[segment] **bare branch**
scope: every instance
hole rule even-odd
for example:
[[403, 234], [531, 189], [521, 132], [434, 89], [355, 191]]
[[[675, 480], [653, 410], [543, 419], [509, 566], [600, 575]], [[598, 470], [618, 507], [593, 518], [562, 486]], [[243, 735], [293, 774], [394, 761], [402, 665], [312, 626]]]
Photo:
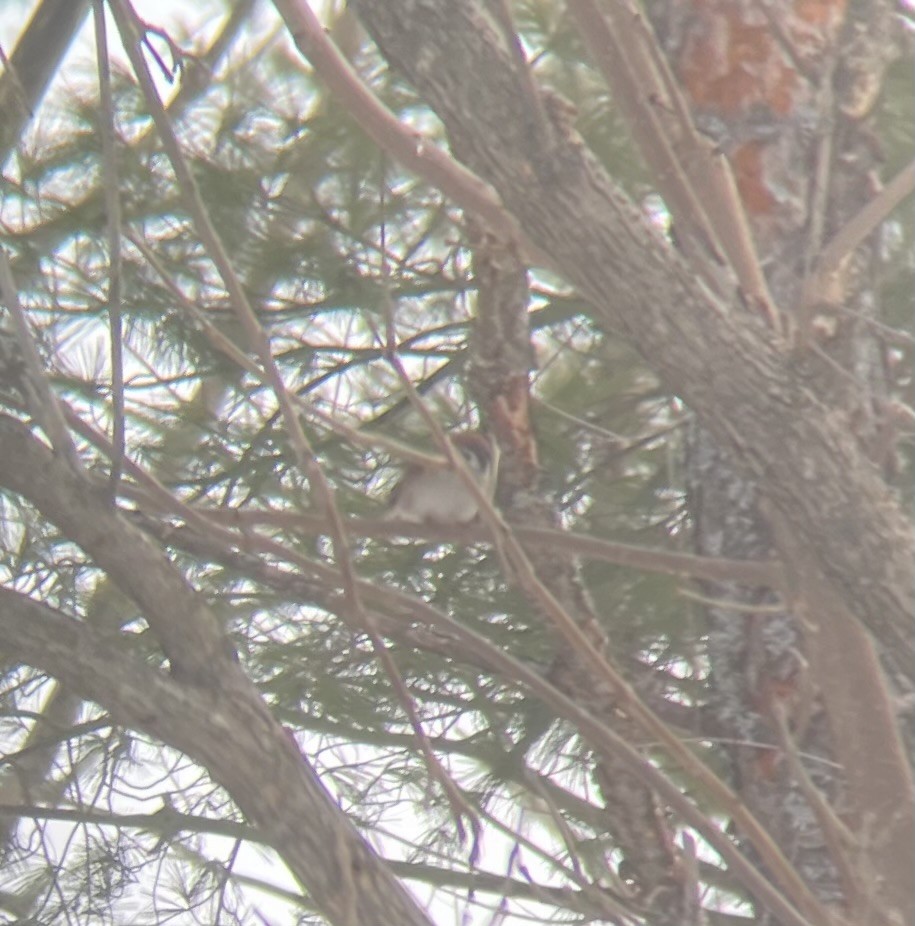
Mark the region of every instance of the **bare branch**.
[[661, 193], [672, 212], [676, 224], [683, 226], [685, 239], [695, 235], [697, 245], [687, 244], [688, 251], [713, 288], [723, 292], [720, 268], [713, 266], [725, 257], [745, 295], [775, 320], [778, 312], [762, 272], [745, 215], [729, 165], [696, 130], [681, 91], [673, 77], [643, 11], [624, 0], [614, 0], [605, 6], [607, 19], [593, 0], [569, 0], [568, 6], [593, 57], [622, 108], [643, 157], [651, 165]]
[[[363, 594], [371, 595], [374, 607], [394, 615], [399, 620], [425, 626], [473, 653], [490, 670], [521, 683], [534, 695], [543, 700], [556, 714], [574, 724], [589, 743], [608, 757], [623, 762], [633, 773], [641, 778], [720, 854], [736, 878], [755, 896], [773, 909], [791, 926], [809, 926], [822, 920], [801, 915], [740, 851], [735, 842], [660, 769], [640, 752], [639, 747], [609, 728], [589, 711], [563, 694], [533, 668], [464, 624], [413, 596], [377, 584], [363, 583]], [[713, 775], [699, 773], [699, 779], [722, 809], [754, 843], [773, 868], [781, 873], [787, 864], [748, 810], [730, 790]], [[304, 557], [282, 543], [251, 533], [233, 536], [231, 546], [268, 555], [298, 567], [302, 575], [332, 585], [335, 581], [335, 569]], [[224, 541], [211, 530], [194, 540], [193, 547], [198, 553]], [[276, 572], [277, 581], [289, 583], [290, 577]], [[179, 535], [179, 531], [170, 528], [169, 535], [174, 541]], [[662, 739], [666, 745], [672, 737], [665, 732]], [[703, 766], [697, 759], [694, 765]]]
[[109, 267], [108, 295], [109, 337], [111, 360], [111, 388], [113, 412], [113, 443], [115, 451], [111, 463], [111, 495], [116, 496], [125, 453], [124, 388], [123, 359], [123, 331], [121, 297], [122, 275], [121, 242], [121, 215], [114, 112], [103, 0], [93, 0], [93, 8], [101, 106], [103, 114], [102, 135], [102, 146], [107, 227]]
[[217, 683], [225, 672], [237, 671], [234, 653], [217, 618], [160, 550], [121, 515], [81, 472], [76, 472], [28, 432], [26, 426], [7, 416], [0, 416], [0, 439], [5, 451], [0, 457], [0, 484], [30, 500], [64, 534], [87, 551], [125, 593], [138, 603], [178, 676], [201, 683]]
[[305, 0], [275, 0], [275, 5], [296, 45], [328, 86], [343, 102], [366, 133], [405, 167], [429, 181], [462, 208], [475, 214], [502, 240], [520, 243], [532, 261], [546, 267], [551, 266], [549, 257], [530, 244], [516, 222], [503, 208], [492, 188], [441, 149], [405, 127], [368, 90], [330, 39]]
[[803, 299], [805, 308], [824, 303], [841, 305], [844, 300], [844, 286], [833, 284], [845, 261], [915, 189], [915, 160], [897, 174], [850, 219], [835, 233], [816, 259], [812, 276], [805, 283]]
[[[569, 137], [556, 158], [549, 183], [524, 168], [530, 157], [523, 133], [511, 122], [519, 94], [509, 57], [496, 35], [474, 13], [475, 4], [434, 2], [427, 17], [409, 17], [402, 3], [357, 0], [356, 8], [385, 55], [409, 78], [473, 158], [470, 166], [498, 188], [504, 202], [539, 245], [550, 253], [582, 295], [593, 302], [597, 322], [625, 336], [650, 361], [670, 391], [691, 405], [720, 443], [731, 450], [746, 476], [756, 479], [808, 549], [815, 551], [819, 568], [876, 636], [899, 671], [911, 678], [915, 661], [912, 630], [915, 555], [908, 521], [845, 422], [814, 395], [783, 346], [760, 320], [710, 293], [673, 249], [667, 248], [575, 135]], [[424, 48], [424, 67], [417, 67], [415, 48]], [[859, 543], [846, 543], [850, 524]]]

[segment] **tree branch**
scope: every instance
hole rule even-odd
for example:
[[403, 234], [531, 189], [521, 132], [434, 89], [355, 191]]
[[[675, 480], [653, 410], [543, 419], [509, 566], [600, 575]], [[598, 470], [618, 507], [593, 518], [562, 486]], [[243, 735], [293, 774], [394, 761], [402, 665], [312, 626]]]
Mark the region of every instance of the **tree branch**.
[[87, 477], [73, 471], [61, 458], [33, 437], [21, 422], [0, 414], [0, 442], [5, 450], [0, 456], [0, 485], [28, 499], [71, 540], [83, 548], [123, 591], [135, 600], [169, 659], [174, 673], [200, 684], [218, 684], [225, 673], [237, 671], [232, 649], [216, 617], [156, 545], [117, 511]]
[[0, 128], [0, 163], [5, 162], [10, 152], [17, 142], [24, 128], [35, 112], [88, 10], [87, 0], [43, 0], [34, 13], [8, 61], [0, 82], [0, 110], [4, 115]]
[[305, 0], [275, 0], [274, 4], [285, 23], [296, 46], [309, 61], [330, 89], [344, 104], [362, 128], [382, 149], [387, 151], [400, 163], [435, 186], [464, 209], [477, 215], [494, 233], [507, 240], [523, 244], [528, 252], [528, 257], [548, 267], [549, 259], [530, 244], [513, 218], [505, 211], [493, 190], [446, 152], [406, 127], [369, 91], [331, 40]]
[[141, 730], [204, 764], [306, 887], [315, 906], [336, 926], [356, 926], [367, 923], [396, 923], [400, 926], [431, 926], [431, 922], [360, 835], [325, 789], [286, 731], [272, 717], [254, 688], [242, 678], [216, 691], [187, 685], [125, 656], [118, 644], [82, 623], [15, 592], [0, 588], [0, 644], [11, 655], [48, 673], [87, 700], [101, 704], [119, 724]]

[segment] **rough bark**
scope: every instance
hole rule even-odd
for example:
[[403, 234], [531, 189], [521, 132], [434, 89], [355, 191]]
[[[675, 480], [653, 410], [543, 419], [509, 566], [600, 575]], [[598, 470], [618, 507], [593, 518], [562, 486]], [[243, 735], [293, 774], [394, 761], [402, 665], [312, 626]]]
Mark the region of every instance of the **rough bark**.
[[[556, 527], [555, 501], [540, 491], [536, 441], [530, 416], [529, 371], [533, 360], [527, 314], [529, 299], [526, 268], [516, 253], [481, 233], [474, 236], [474, 279], [477, 286], [477, 315], [472, 346], [474, 356], [468, 386], [495, 429], [503, 449], [499, 506], [514, 528]], [[596, 761], [596, 775], [604, 805], [601, 824], [623, 855], [618, 869], [632, 873], [630, 897], [640, 897], [656, 923], [682, 923], [676, 896], [671, 895], [676, 861], [672, 840], [650, 788], [622, 762], [604, 755]], [[586, 633], [593, 648], [605, 652], [608, 643], [581, 575], [578, 560], [557, 558], [552, 548], [528, 546], [525, 550], [539, 578]], [[636, 741], [639, 732], [615, 710], [616, 702], [575, 652], [557, 637], [556, 654], [546, 674], [558, 688], [629, 741]], [[523, 731], [514, 750], [523, 758], [550, 726], [555, 718], [534, 701], [523, 722]], [[543, 615], [545, 626], [550, 626], [549, 615]]]
[[[842, 895], [835, 868], [824, 848], [824, 841], [813, 812], [780, 753], [770, 713], [772, 699], [794, 702], [800, 715], [794, 735], [799, 749], [809, 758], [813, 780], [833, 800], [838, 793], [842, 778], [833, 759], [826, 716], [821, 710], [810, 711], [809, 673], [804, 669], [802, 629], [794, 614], [787, 611], [772, 612], [777, 598], [765, 591], [750, 592], [734, 583], [710, 584], [704, 585], [710, 601], [739, 602], [746, 608], [742, 614], [728, 606], [707, 608], [710, 684], [705, 709], [706, 720], [731, 744], [725, 747], [730, 759], [729, 781], [768, 829], [809, 884], [816, 885], [817, 896], [826, 903], [837, 903]], [[728, 555], [754, 560], [770, 557], [772, 548], [769, 527], [759, 510], [757, 487], [734, 470], [731, 458], [717, 446], [707, 431], [696, 428], [688, 444], [689, 506], [697, 549], [710, 557], [727, 549]], [[771, 914], [760, 912], [761, 922], [772, 923]]]

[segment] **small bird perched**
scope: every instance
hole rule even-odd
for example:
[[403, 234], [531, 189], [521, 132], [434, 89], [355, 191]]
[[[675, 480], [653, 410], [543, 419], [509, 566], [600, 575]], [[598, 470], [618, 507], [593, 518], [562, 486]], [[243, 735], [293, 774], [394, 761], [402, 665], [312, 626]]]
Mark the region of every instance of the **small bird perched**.
[[[386, 519], [420, 523], [447, 524], [467, 524], [477, 516], [479, 507], [470, 490], [456, 471], [448, 468], [435, 468], [412, 465], [407, 468], [391, 494]], [[491, 499], [494, 493], [498, 469], [498, 448], [494, 440], [476, 431], [463, 431], [450, 434], [449, 438], [462, 456], [487, 497]]]

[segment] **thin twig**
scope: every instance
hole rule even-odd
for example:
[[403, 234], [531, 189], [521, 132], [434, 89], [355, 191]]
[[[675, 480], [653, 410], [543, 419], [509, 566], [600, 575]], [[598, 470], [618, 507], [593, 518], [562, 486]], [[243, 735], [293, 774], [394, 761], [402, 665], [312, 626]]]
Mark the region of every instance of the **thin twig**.
[[636, 911], [637, 903], [632, 891], [626, 896], [626, 887], [621, 881], [611, 889], [595, 882], [608, 879], [609, 871], [597, 873], [590, 870], [582, 872], [582, 853], [576, 835], [542, 781], [531, 774], [525, 780], [529, 788], [546, 807], [550, 819], [566, 847], [566, 855], [574, 871], [569, 877], [602, 911], [605, 916], [621, 924], [633, 924], [644, 921], [644, 911]]
[[713, 597], [700, 594], [689, 588], [678, 588], [678, 592], [682, 597], [699, 603], [707, 607], [739, 614], [751, 614], [755, 616], [772, 615], [785, 615], [786, 609], [784, 604], [761, 604]]
[[[441, 441], [449, 461], [476, 497], [484, 520], [504, 543], [515, 569], [522, 575], [522, 584], [534, 591], [566, 639], [620, 695], [622, 708], [663, 743], [665, 749], [704, 787], [717, 797], [766, 862], [790, 897], [805, 910], [814, 911], [818, 922], [820, 906], [768, 834], [718, 776], [671, 733], [663, 722], [640, 701], [635, 693], [614, 668], [600, 654], [593, 652], [587, 637], [550, 592], [538, 580], [524, 552], [471, 475], [466, 465], [442, 432], [427, 409], [423, 415]], [[332, 522], [335, 553], [339, 568], [345, 570], [347, 555], [342, 523], [331, 492], [308, 447], [262, 331], [207, 213], [144, 63], [136, 48], [135, 25], [127, 16], [128, 0], [116, 0], [114, 7], [129, 56], [149, 102], [153, 117], [204, 245], [219, 270], [239, 319], [256, 351], [277, 395], [296, 455], [314, 478]], [[789, 923], [802, 924], [805, 919], [781, 897], [747, 872], [752, 867], [739, 853], [731, 860], [736, 870], [740, 870], [744, 881], [765, 895], [766, 902]], [[680, 806], [683, 798], [672, 781], [662, 774], [656, 786], [666, 799], [676, 792]], [[690, 822], [700, 818], [704, 833], [710, 832], [707, 817], [690, 804]], [[423, 412], [424, 405], [407, 379], [411, 394]], [[640, 771], [648, 764], [636, 751], [635, 758]]]
[[207, 211], [194, 178], [180, 147], [171, 122], [161, 102], [145, 62], [138, 48], [138, 28], [136, 16], [127, 0], [115, 0], [112, 6], [124, 46], [140, 84], [185, 201], [199, 235], [225, 286], [231, 303], [252, 349], [257, 356], [278, 402], [297, 464], [307, 476], [331, 521], [331, 535], [344, 578], [348, 578], [348, 547], [341, 518], [333, 497], [333, 491], [317, 462], [273, 357], [265, 332], [259, 323], [240, 280]]
[[344, 593], [357, 614], [362, 609], [355, 595], [355, 581], [346, 533], [333, 490], [317, 460], [300, 422], [293, 401], [274, 360], [267, 337], [255, 314], [240, 280], [207, 211], [196, 183], [139, 49], [138, 20], [128, 0], [115, 0], [112, 9], [129, 59], [140, 84], [185, 202], [198, 233], [225, 286], [235, 313], [275, 395], [297, 465], [306, 476], [329, 521], [334, 557], [340, 569]]
[[821, 253], [817, 262], [817, 271], [826, 274], [836, 269], [845, 257], [849, 254], [871, 234], [915, 189], [915, 160], [904, 168], [884, 186], [882, 190], [872, 198], [832, 237]]
[[[781, 591], [784, 584], [780, 565], [774, 561], [733, 560], [695, 555], [615, 542], [562, 530], [514, 525], [513, 530], [523, 543], [555, 550], [557, 555], [581, 558], [683, 579], [695, 579], [722, 583], [726, 582]], [[346, 525], [352, 536], [373, 538], [399, 536], [443, 542], [473, 543], [490, 539], [487, 530], [481, 525], [439, 526], [431, 524], [402, 524], [379, 518], [349, 518]], [[267, 526], [279, 527], [296, 534], [315, 534], [327, 532], [326, 520], [321, 516], [289, 511], [249, 510], [241, 511], [196, 507], [195, 510], [220, 523], [229, 523], [245, 529]]]
[[682, 915], [683, 926], [701, 926], [705, 922], [704, 913], [701, 901], [701, 888], [696, 841], [688, 831], [683, 831], [681, 835], [682, 847], [679, 857], [682, 873], [682, 903], [684, 911]]
[[[574, 724], [585, 738], [604, 755], [620, 760], [638, 776], [691, 827], [695, 828], [754, 896], [779, 914], [784, 922], [793, 926], [809, 926], [811, 921], [801, 915], [738, 848], [735, 842], [660, 769], [631, 743], [556, 688], [535, 670], [469, 627], [423, 601], [385, 586], [362, 582], [364, 592], [372, 596], [373, 606], [389, 612], [404, 622], [414, 622], [453, 638], [457, 644], [473, 652], [490, 670], [524, 685], [562, 717]], [[332, 583], [336, 575], [334, 568], [313, 561], [275, 541], [252, 532], [234, 533], [214, 524], [200, 535], [203, 543], [224, 542], [230, 550], [240, 549], [276, 558], [296, 567], [303, 576], [312, 576], [324, 583]], [[729, 813], [745, 836], [761, 830], [760, 825], [739, 799], [718, 779], [709, 782], [709, 799], [717, 803], [723, 813]], [[772, 851], [780, 858], [779, 850], [774, 846], [763, 855], [768, 859]], [[278, 573], [278, 579], [289, 579], [285, 573]]]
[[[378, 630], [376, 622], [366, 613], [365, 618], [372, 643], [386, 670], [409, 720], [431, 778], [440, 783], [448, 799], [459, 835], [463, 839], [465, 835], [462, 821], [465, 816], [470, 823], [473, 835], [471, 857], [475, 860], [479, 851], [481, 828], [477, 812], [470, 806], [457, 783], [451, 777], [435, 755], [414, 705], [414, 701], [396, 666], [395, 662]], [[384, 214], [386, 191], [383, 151], [381, 156], [380, 201], [382, 220], [380, 228], [380, 250], [382, 277], [385, 289], [385, 305], [390, 306], [389, 288], [389, 271], [386, 229]]]
[[[168, 274], [152, 250], [139, 238], [129, 233], [128, 237], [159, 276], [174, 298], [178, 307], [185, 311], [193, 324], [217, 351], [249, 373], [263, 384], [269, 387], [269, 379], [262, 367], [207, 317], [206, 313], [188, 299]], [[299, 396], [294, 394], [289, 397], [299, 412], [317, 420], [324, 426], [357, 446], [386, 452], [408, 463], [431, 468], [445, 468], [448, 464], [444, 456], [425, 453], [409, 445], [376, 431], [368, 431], [348, 424], [340, 418], [307, 403]]]
[[531, 261], [542, 267], [551, 267], [552, 260], [528, 240], [514, 218], [505, 209], [498, 196], [490, 186], [436, 145], [402, 124], [364, 84], [334, 44], [305, 0], [274, 0], [274, 5], [285, 23], [297, 48], [310, 62], [322, 80], [374, 142], [387, 151], [401, 164], [436, 187], [463, 209], [478, 215], [481, 221], [502, 240], [517, 242]]
[[104, 183], [109, 261], [108, 307], [111, 373], [111, 393], [113, 417], [112, 433], [115, 453], [111, 461], [111, 496], [116, 496], [126, 450], [125, 439], [125, 408], [123, 358], [121, 217], [114, 109], [104, 6], [103, 0], [94, 0], [93, 10], [96, 38], [97, 63], [102, 113], [102, 149], [104, 165]]
[[[778, 912], [784, 921], [795, 926], [809, 926], [810, 921], [798, 913], [739, 850], [734, 842], [651, 761], [641, 755], [636, 747], [558, 690], [543, 676], [475, 631], [422, 601], [390, 588], [360, 580], [360, 589], [371, 596], [374, 607], [386, 610], [406, 622], [415, 622], [451, 636], [460, 644], [475, 653], [491, 670], [525, 685], [534, 694], [577, 727], [583, 736], [604, 754], [622, 761], [679, 814], [686, 823], [696, 829], [756, 897]], [[125, 463], [128, 471], [135, 470], [142, 483], [151, 488], [165, 510], [177, 514], [198, 530], [201, 541], [208, 545], [218, 544], [228, 551], [243, 550], [259, 554], [262, 571], [274, 569], [261, 561], [263, 557], [274, 557], [295, 567], [303, 577], [313, 577], [324, 584], [335, 585], [337, 573], [334, 568], [312, 560], [278, 542], [247, 529], [237, 532], [226, 528], [185, 505], [128, 459]], [[751, 837], [762, 828], [742, 802], [718, 779], [705, 780], [712, 800], [717, 801], [723, 812], [729, 813], [743, 833]], [[95, 431], [95, 439], [101, 447], [110, 442], [100, 433]], [[288, 581], [288, 574], [278, 571], [277, 580]], [[89, 424], [81, 423], [87, 431], [93, 430]], [[170, 537], [176, 537], [178, 532], [171, 530]]]

